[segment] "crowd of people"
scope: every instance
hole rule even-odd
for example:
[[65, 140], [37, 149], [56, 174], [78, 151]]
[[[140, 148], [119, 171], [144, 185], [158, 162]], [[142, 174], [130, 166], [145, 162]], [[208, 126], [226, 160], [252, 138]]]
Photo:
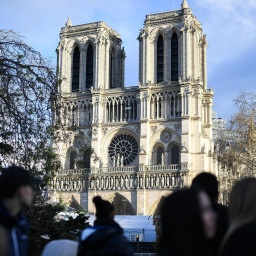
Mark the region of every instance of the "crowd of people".
[[[190, 188], [175, 191], [164, 199], [160, 209], [161, 231], [157, 246], [157, 255], [162, 256], [245, 256], [256, 254], [256, 178], [246, 178], [239, 181], [234, 185], [230, 194], [228, 207], [218, 204], [218, 182], [216, 177], [209, 173], [200, 173], [193, 180]], [[28, 226], [26, 218], [22, 213], [22, 206], [31, 206], [33, 195], [32, 189], [34, 181], [27, 170], [21, 167], [12, 166], [1, 171], [0, 179], [0, 256], [28, 256]], [[42, 251], [42, 256], [128, 256], [133, 255], [132, 249], [120, 226], [114, 220], [114, 208], [112, 204], [98, 196], [93, 199], [96, 210], [96, 219], [93, 227], [89, 227], [82, 231], [79, 239], [68, 234], [64, 235], [60, 239], [49, 242]]]

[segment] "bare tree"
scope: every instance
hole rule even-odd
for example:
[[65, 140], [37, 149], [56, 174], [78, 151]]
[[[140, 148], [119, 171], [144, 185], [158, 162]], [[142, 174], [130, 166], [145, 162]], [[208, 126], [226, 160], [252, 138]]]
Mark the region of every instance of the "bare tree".
[[53, 131], [53, 119], [52, 108], [58, 104], [57, 93], [57, 82], [54, 68], [49, 60], [43, 58], [41, 54], [25, 43], [23, 37], [11, 30], [0, 30], [0, 166], [15, 164], [23, 165], [26, 169], [45, 169], [53, 167], [47, 160], [56, 158], [50, 147]]
[[244, 177], [255, 176], [256, 164], [256, 132], [255, 128], [256, 120], [256, 93], [241, 92], [234, 101], [238, 111], [231, 116], [226, 129], [220, 131], [215, 142], [216, 153], [218, 158], [219, 168], [219, 176], [222, 195], [222, 201], [227, 204], [228, 200], [228, 194], [235, 182]]

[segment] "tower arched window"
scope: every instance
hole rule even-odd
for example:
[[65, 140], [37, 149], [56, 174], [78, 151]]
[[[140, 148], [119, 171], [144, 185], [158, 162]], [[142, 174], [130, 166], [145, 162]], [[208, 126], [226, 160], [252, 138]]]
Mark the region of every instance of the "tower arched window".
[[89, 169], [90, 167], [90, 153], [86, 150], [84, 153], [83, 158], [84, 168]]
[[160, 145], [157, 149], [156, 154], [156, 164], [159, 165], [163, 164], [163, 162], [164, 158], [163, 160], [164, 154], [163, 149]]
[[173, 145], [171, 148], [171, 153], [170, 151], [171, 155], [171, 164], [180, 164], [180, 150], [178, 146], [177, 145]]
[[79, 91], [79, 87], [80, 65], [80, 51], [78, 46], [77, 45], [74, 49], [73, 55], [72, 72], [72, 92], [76, 92]]
[[164, 45], [163, 36], [161, 35], [158, 36], [157, 45], [157, 82], [162, 82], [164, 78]]
[[115, 88], [115, 74], [114, 76], [115, 72], [115, 49], [113, 48], [110, 53], [110, 61], [109, 66], [110, 64], [109, 74], [110, 88]]
[[177, 81], [178, 79], [178, 38], [176, 33], [173, 33], [171, 41], [171, 80], [173, 81]]
[[86, 61], [86, 88], [89, 88], [93, 86], [93, 68], [94, 70], [93, 63], [93, 59], [94, 55], [93, 51], [93, 47], [90, 43], [87, 48]]
[[75, 151], [71, 151], [70, 156], [70, 169], [75, 169], [76, 165], [76, 156], [77, 156]]

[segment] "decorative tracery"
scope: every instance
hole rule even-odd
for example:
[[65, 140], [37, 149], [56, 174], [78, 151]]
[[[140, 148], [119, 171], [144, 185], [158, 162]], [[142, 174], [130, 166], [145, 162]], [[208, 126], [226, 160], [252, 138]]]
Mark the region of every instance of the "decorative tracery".
[[138, 143], [135, 138], [131, 135], [127, 134], [119, 134], [113, 138], [109, 146], [108, 151], [109, 156], [113, 162], [113, 166], [124, 166], [128, 165], [132, 162], [134, 161], [138, 154]]

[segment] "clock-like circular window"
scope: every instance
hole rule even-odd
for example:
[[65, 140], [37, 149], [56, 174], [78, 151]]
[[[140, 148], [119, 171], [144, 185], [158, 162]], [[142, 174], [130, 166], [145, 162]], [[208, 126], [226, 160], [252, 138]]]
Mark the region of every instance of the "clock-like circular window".
[[115, 166], [124, 166], [129, 164], [134, 161], [138, 154], [138, 143], [134, 137], [128, 134], [119, 134], [113, 138], [109, 146], [108, 151], [109, 156], [112, 160]]
[[161, 141], [165, 143], [166, 143], [170, 142], [172, 138], [172, 133], [168, 130], [166, 129], [162, 131], [160, 137]]

